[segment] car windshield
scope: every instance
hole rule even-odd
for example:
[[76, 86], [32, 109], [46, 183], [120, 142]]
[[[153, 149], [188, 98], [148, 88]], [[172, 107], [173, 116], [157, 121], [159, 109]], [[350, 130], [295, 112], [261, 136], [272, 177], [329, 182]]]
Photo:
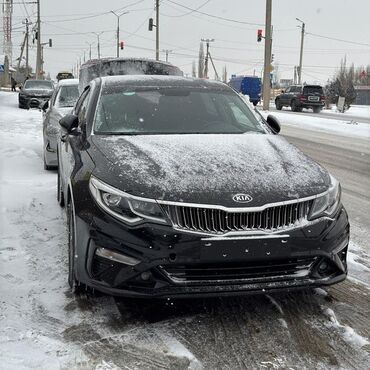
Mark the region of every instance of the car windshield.
[[321, 86], [304, 86], [304, 94], [308, 94], [323, 95], [323, 90]]
[[95, 132], [99, 134], [129, 134], [133, 135], [154, 134], [185, 134], [208, 133], [266, 133], [259, 120], [242, 99], [231, 90], [219, 89], [183, 87], [179, 88], [164, 87], [156, 88], [134, 88], [130, 90], [115, 87], [103, 90], [97, 107], [95, 118]]
[[30, 89], [51, 90], [53, 89], [53, 84], [51, 81], [35, 80], [28, 80], [25, 83], [24, 88], [25, 90]]
[[68, 85], [64, 86], [61, 86], [59, 90], [56, 98], [55, 105], [57, 108], [72, 107], [73, 107], [79, 96], [78, 85]]

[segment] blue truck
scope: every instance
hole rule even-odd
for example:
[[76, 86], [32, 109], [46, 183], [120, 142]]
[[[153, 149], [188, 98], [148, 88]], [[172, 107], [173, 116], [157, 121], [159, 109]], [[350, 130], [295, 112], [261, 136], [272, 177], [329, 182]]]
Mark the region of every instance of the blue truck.
[[261, 96], [261, 78], [254, 76], [232, 76], [228, 84], [234, 89], [240, 93], [244, 95], [248, 95], [252, 103], [256, 106], [260, 102]]

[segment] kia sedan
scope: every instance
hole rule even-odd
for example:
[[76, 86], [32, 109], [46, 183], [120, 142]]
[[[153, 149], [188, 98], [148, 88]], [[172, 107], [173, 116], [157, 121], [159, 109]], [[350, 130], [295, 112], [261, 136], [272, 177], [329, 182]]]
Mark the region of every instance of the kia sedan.
[[220, 82], [169, 76], [120, 76], [98, 78], [92, 81], [80, 97], [72, 113], [61, 119], [62, 134], [58, 147], [58, 201], [66, 206], [69, 232], [69, 284], [76, 292], [90, 287], [109, 294], [134, 297], [174, 297], [219, 296], [330, 285], [344, 280], [347, 273], [346, 257], [349, 240], [349, 222], [341, 201], [341, 190], [339, 182], [323, 168], [277, 134], [280, 128], [276, 119], [270, 116], [265, 120], [228, 86]]
[[51, 99], [42, 105], [43, 115], [43, 148], [44, 168], [47, 170], [57, 169], [57, 139], [59, 134], [60, 128], [59, 122], [61, 118], [72, 111], [73, 107], [77, 100], [79, 95], [78, 87], [79, 79], [66, 79], [59, 82]]

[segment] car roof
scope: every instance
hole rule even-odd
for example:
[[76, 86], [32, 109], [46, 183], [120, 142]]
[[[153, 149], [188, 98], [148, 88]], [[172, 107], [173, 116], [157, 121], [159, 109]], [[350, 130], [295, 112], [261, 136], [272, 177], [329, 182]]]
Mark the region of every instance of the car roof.
[[175, 87], [179, 88], [183, 87], [204, 88], [208, 88], [229, 90], [231, 88], [224, 83], [219, 81], [197, 78], [193, 78], [178, 76], [156, 75], [123, 75], [119, 76], [111, 76], [101, 77], [102, 84], [106, 87], [124, 86], [135, 87]]
[[63, 79], [58, 82], [58, 86], [63, 86], [74, 85], [78, 85], [79, 83], [79, 79]]

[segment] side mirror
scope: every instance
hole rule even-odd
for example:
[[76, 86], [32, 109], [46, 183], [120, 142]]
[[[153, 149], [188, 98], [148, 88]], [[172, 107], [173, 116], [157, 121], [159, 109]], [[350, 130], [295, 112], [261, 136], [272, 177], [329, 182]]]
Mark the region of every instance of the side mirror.
[[285, 91], [283, 88], [281, 91], [282, 94], [286, 92]]
[[49, 101], [45, 101], [47, 102], [44, 102], [40, 104], [40, 107], [45, 113], [46, 111], [49, 107]]
[[279, 133], [281, 129], [281, 127], [278, 119], [274, 116], [270, 114], [267, 118], [266, 121], [269, 127], [275, 135]]
[[72, 114], [68, 114], [62, 118], [59, 122], [60, 126], [66, 130], [69, 134], [71, 133], [73, 129], [77, 128], [78, 124], [78, 118], [76, 115]]

